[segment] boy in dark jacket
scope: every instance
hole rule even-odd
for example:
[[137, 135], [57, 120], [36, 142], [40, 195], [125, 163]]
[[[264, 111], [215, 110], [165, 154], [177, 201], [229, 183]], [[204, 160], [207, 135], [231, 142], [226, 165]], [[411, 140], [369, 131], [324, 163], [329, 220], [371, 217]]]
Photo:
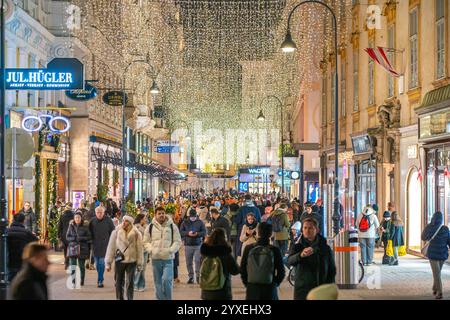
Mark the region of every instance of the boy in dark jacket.
[[306, 218], [303, 222], [302, 231], [302, 235], [297, 244], [294, 245], [293, 249], [288, 258], [288, 265], [295, 267], [295, 279], [294, 300], [305, 300], [310, 290], [323, 284], [335, 283], [336, 268], [333, 255], [331, 249], [328, 245], [325, 238], [318, 234], [318, 224], [316, 220], [311, 218]]
[[[246, 287], [246, 300], [278, 300], [278, 294], [277, 289], [285, 277], [285, 271], [280, 250], [277, 247], [270, 245], [270, 239], [272, 235], [272, 225], [264, 222], [258, 224], [258, 238], [256, 243], [247, 245], [244, 250], [241, 262], [241, 277], [243, 282]], [[247, 270], [250, 252], [254, 249], [261, 246], [269, 248], [273, 254], [273, 265], [272, 283], [268, 284], [250, 283], [249, 278], [249, 270]]]
[[220, 228], [224, 229], [227, 239], [228, 242], [230, 242], [230, 236], [231, 230], [230, 225], [227, 219], [221, 215], [217, 208], [211, 208], [211, 231], [213, 231], [218, 228]]
[[181, 225], [180, 234], [183, 240], [185, 246], [185, 250], [186, 264], [189, 276], [188, 284], [194, 284], [194, 276], [193, 259], [195, 264], [195, 271], [197, 282], [199, 282], [200, 262], [201, 257], [200, 252], [200, 247], [202, 242], [206, 235], [206, 228], [204, 223], [198, 218], [197, 213], [195, 209], [191, 209], [189, 212], [189, 219], [183, 221]]
[[382, 264], [390, 264], [392, 261], [392, 257], [387, 256], [386, 252], [388, 240], [391, 239], [391, 231], [392, 227], [391, 214], [389, 211], [385, 211], [383, 215], [383, 219], [381, 223], [380, 229], [382, 233], [381, 240], [383, 244], [384, 250], [384, 254], [382, 260]]

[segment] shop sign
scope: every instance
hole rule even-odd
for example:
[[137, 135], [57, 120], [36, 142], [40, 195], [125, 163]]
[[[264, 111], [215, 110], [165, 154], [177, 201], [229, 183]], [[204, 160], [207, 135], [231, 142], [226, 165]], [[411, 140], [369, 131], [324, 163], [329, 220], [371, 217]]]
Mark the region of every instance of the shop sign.
[[249, 186], [248, 182], [239, 182], [239, 192], [248, 192], [249, 188]]
[[298, 180], [300, 177], [300, 172], [298, 171], [292, 171], [290, 174], [290, 179], [294, 180]]
[[156, 142], [156, 146], [177, 146], [177, 147], [179, 146], [179, 142], [178, 141], [162, 140], [157, 140]]
[[73, 204], [73, 208], [76, 209], [80, 208], [81, 204], [81, 203], [85, 198], [85, 192], [83, 191], [73, 191], [72, 194]]
[[[41, 118], [49, 119], [47, 123], [51, 132], [55, 133], [60, 134], [67, 132], [71, 127], [69, 119], [65, 117], [61, 116], [54, 116], [47, 114], [42, 114], [38, 116], [29, 116], [25, 117], [22, 121], [22, 128], [28, 132], [35, 132], [39, 131], [43, 128], [44, 122]], [[62, 121], [65, 125], [64, 129], [57, 129], [54, 125], [58, 121]]]
[[156, 152], [159, 153], [176, 153], [180, 152], [180, 148], [177, 146], [157, 146], [156, 148]]
[[370, 135], [362, 135], [364, 136], [352, 137], [352, 141], [353, 149], [354, 154], [359, 154], [370, 153], [373, 151], [372, 146], [371, 140], [369, 136]]
[[409, 148], [407, 150], [408, 158], [409, 159], [417, 159], [417, 155], [418, 151], [417, 145], [411, 145], [407, 147]]
[[270, 172], [270, 168], [268, 167], [263, 167], [261, 168], [243, 168], [239, 170], [240, 173], [249, 174], [269, 174]]
[[88, 83], [86, 83], [84, 89], [68, 90], [65, 93], [67, 97], [73, 100], [78, 101], [87, 101], [92, 99], [96, 97], [97, 95], [97, 88], [96, 88]]
[[82, 63], [76, 58], [56, 58], [49, 62], [46, 69], [34, 69], [12, 68], [5, 69], [6, 75], [5, 80], [6, 90], [59, 90], [80, 89], [84, 89], [84, 68]]
[[[113, 106], [122, 106], [123, 104], [123, 92], [121, 91], [112, 91], [105, 93], [102, 98], [103, 102], [108, 105]], [[126, 93], [125, 94], [125, 105], [126, 105], [128, 101], [128, 97]]]
[[[290, 178], [291, 173], [292, 171], [284, 169], [284, 177], [286, 178]], [[282, 169], [278, 169], [278, 176], [281, 177], [283, 173], [283, 170]]]

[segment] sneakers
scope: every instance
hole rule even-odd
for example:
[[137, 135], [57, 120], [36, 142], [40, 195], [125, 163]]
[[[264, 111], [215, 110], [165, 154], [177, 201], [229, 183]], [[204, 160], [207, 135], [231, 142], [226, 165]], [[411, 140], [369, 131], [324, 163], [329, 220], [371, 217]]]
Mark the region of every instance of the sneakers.
[[194, 279], [193, 278], [189, 278], [189, 279], [187, 283], [188, 284], [194, 284]]
[[443, 295], [441, 294], [437, 294], [435, 297], [436, 300], [440, 300], [443, 299]]
[[104, 286], [102, 282], [99, 282], [97, 287], [100, 288], [104, 288]]

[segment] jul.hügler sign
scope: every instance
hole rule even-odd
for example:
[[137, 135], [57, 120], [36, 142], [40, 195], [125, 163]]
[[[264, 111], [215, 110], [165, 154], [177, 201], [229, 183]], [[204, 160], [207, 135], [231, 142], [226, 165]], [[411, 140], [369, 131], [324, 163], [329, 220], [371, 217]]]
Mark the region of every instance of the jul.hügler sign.
[[76, 58], [56, 58], [48, 63], [47, 69], [19, 69], [21, 68], [6, 69], [6, 76], [5, 78], [6, 90], [59, 90], [80, 89], [84, 89], [84, 68], [82, 63]]

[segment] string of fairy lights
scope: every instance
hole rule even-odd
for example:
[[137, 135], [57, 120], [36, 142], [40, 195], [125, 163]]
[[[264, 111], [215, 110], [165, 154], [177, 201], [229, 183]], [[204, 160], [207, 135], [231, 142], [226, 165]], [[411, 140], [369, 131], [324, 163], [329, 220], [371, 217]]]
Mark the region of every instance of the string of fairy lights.
[[[152, 67], [136, 64], [130, 67], [126, 75], [126, 85], [136, 88], [134, 95], [136, 103], [160, 105], [164, 108], [168, 122], [179, 120], [192, 124], [196, 121], [202, 121], [203, 128], [262, 128], [261, 124], [255, 121], [260, 109], [260, 102], [266, 95], [275, 95], [283, 101], [292, 101], [285, 112], [290, 114], [301, 96], [311, 88], [311, 84], [318, 81], [321, 72], [320, 65], [334, 52], [331, 16], [322, 6], [312, 4], [304, 6], [295, 13], [291, 22], [291, 32], [299, 48], [294, 54], [288, 55], [282, 53], [279, 48], [285, 34], [288, 14], [299, 0], [152, 0], [71, 0], [72, 4], [79, 6], [82, 13], [82, 29], [72, 31], [71, 36], [79, 38], [97, 58], [114, 71], [116, 77], [101, 79], [107, 83], [99, 85], [119, 85], [124, 69], [129, 62], [139, 59], [146, 59]], [[334, 9], [338, 19], [339, 43], [348, 43], [349, 33], [344, 22], [351, 17], [351, 0], [327, 0], [328, 4]], [[280, 124], [277, 118], [278, 110], [273, 100], [261, 106], [267, 120], [263, 127], [278, 128]], [[161, 96], [152, 97], [147, 90], [154, 79], [161, 90]]]

